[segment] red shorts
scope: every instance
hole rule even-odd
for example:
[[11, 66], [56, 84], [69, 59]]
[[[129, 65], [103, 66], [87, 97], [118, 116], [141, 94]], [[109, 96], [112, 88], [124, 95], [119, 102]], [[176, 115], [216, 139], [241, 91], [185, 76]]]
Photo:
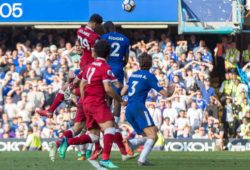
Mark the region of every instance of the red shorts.
[[86, 122], [86, 118], [83, 108], [82, 103], [81, 102], [77, 104], [77, 109], [76, 114], [74, 120], [74, 122]]
[[84, 106], [84, 110], [86, 117], [86, 125], [87, 129], [98, 129], [100, 128], [98, 124], [103, 123], [107, 121], [114, 121], [114, 118], [111, 112], [109, 107], [108, 107], [106, 103], [102, 104], [98, 104], [100, 105], [94, 104], [85, 104]]

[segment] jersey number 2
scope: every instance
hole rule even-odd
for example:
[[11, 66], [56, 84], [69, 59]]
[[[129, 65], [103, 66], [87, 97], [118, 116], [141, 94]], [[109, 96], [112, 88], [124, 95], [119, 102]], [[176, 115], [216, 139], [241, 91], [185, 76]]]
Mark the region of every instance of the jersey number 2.
[[128, 94], [128, 96], [130, 96], [134, 95], [134, 94], [136, 90], [136, 88], [135, 90], [137, 83], [138, 85], [138, 81], [133, 81], [132, 84], [131, 90]]
[[[120, 44], [116, 42], [114, 43], [113, 44], [112, 42], [111, 47], [113, 51], [112, 52], [110, 55], [110, 56], [115, 57], [119, 57], [119, 53], [118, 52], [120, 48]], [[114, 49], [115, 50], [113, 50], [113, 49]]]

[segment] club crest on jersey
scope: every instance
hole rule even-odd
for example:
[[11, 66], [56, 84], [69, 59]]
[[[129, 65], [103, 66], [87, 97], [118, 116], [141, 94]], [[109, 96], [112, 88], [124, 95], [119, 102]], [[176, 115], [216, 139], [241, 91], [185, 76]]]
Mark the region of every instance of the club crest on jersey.
[[112, 71], [110, 70], [108, 70], [107, 73], [107, 75], [115, 77], [114, 76], [114, 75]]

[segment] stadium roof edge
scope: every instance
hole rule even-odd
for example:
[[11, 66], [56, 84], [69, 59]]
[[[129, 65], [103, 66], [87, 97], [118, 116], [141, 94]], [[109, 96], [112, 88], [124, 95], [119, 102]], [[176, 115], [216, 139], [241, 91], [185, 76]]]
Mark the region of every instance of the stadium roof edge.
[[[44, 25], [62, 25], [60, 26], [67, 25], [84, 25], [88, 23], [86, 22], [2, 22], [1, 21], [0, 26], [27, 26]], [[114, 22], [115, 25], [153, 25], [151, 24], [158, 25], [164, 25], [162, 24], [169, 25], [176, 25], [179, 23], [177, 22]]]

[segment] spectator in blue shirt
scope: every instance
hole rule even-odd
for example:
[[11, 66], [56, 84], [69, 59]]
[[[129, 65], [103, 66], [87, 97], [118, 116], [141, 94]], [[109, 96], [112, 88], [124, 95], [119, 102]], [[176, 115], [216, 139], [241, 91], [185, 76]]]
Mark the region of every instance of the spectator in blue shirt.
[[202, 59], [203, 62], [212, 63], [213, 61], [212, 55], [208, 50], [206, 46], [203, 50]]
[[46, 71], [45, 69], [45, 72], [43, 76], [43, 78], [48, 86], [49, 85], [53, 82], [54, 75], [53, 70], [51, 67], [50, 67], [48, 67]]
[[206, 78], [204, 82], [204, 86], [201, 87], [201, 93], [204, 100], [208, 103], [210, 99], [211, 96], [215, 96], [216, 95], [215, 92], [214, 88], [210, 86], [210, 79], [208, 78]]
[[19, 73], [19, 74], [25, 71], [26, 69], [26, 65], [23, 64], [24, 60], [23, 62], [23, 58], [19, 58], [18, 62], [18, 66], [15, 67], [15, 72]]

